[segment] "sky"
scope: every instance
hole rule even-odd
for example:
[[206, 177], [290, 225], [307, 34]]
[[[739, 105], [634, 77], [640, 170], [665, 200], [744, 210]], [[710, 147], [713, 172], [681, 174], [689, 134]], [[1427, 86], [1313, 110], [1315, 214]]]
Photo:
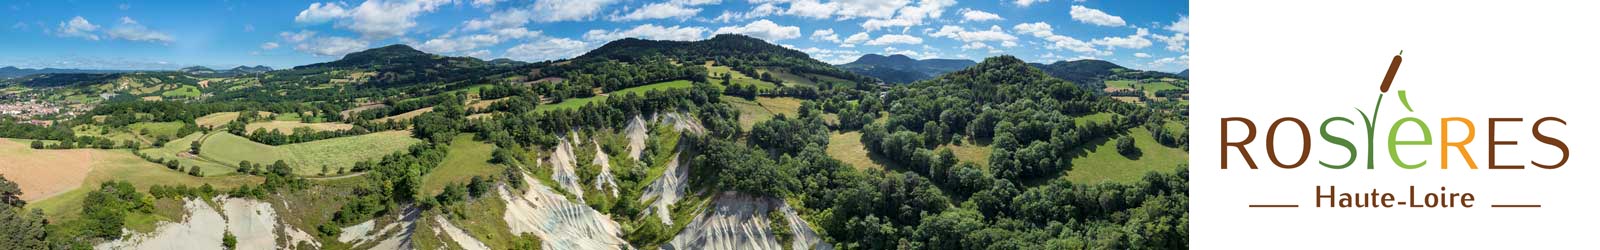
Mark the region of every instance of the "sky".
[[1178, 0], [768, 0], [514, 0], [174, 1], [9, 0], [0, 5], [0, 66], [31, 68], [125, 69], [154, 70], [199, 66], [226, 68], [242, 65], [263, 65], [279, 68], [336, 60], [348, 53], [393, 44], [406, 44], [430, 53], [488, 59], [505, 58], [524, 61], [556, 60], [573, 57], [613, 40], [629, 37], [657, 40], [702, 40], [721, 33], [745, 34], [807, 53], [827, 63], [847, 63], [865, 54], [903, 54], [917, 59], [938, 58], [980, 59], [1009, 54], [1034, 63], [1096, 58], [1132, 68], [1176, 72], [1188, 68], [1188, 1]]

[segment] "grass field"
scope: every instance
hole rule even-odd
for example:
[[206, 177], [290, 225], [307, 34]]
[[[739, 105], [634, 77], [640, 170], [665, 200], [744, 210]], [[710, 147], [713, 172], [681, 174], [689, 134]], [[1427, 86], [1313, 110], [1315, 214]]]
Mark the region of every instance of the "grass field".
[[471, 134], [462, 134], [454, 138], [450, 145], [449, 152], [441, 164], [429, 172], [427, 176], [423, 177], [422, 188], [423, 194], [430, 196], [435, 195], [443, 190], [444, 185], [452, 183], [468, 183], [473, 176], [480, 176], [491, 177], [501, 173], [503, 168], [489, 163], [494, 146], [490, 144], [473, 140]]
[[1181, 89], [1183, 88], [1166, 81], [1161, 81], [1149, 83], [1141, 83], [1135, 80], [1114, 80], [1112, 81], [1105, 81], [1106, 87], [1115, 88], [1120, 88], [1137, 89], [1142, 88], [1144, 94], [1148, 97], [1154, 98], [1157, 91], [1173, 89]]
[[866, 169], [870, 168], [883, 169], [886, 167], [874, 159], [863, 145], [860, 139], [861, 133], [856, 131], [841, 133], [836, 131], [830, 134], [828, 147], [826, 149], [826, 153], [830, 156], [837, 159], [858, 169]]
[[270, 164], [278, 160], [283, 160], [294, 168], [296, 175], [317, 175], [321, 173], [324, 165], [334, 169], [351, 167], [355, 162], [366, 160], [374, 160], [406, 148], [421, 141], [411, 137], [407, 131], [387, 131], [355, 136], [344, 137], [277, 146], [273, 146], [257, 143], [248, 139], [227, 133], [213, 133], [204, 140], [201, 150], [201, 156], [216, 162], [234, 165], [244, 160], [260, 164]]
[[275, 130], [285, 134], [293, 134], [295, 128], [306, 127], [314, 131], [334, 131], [351, 129], [353, 125], [342, 123], [325, 122], [323, 123], [304, 123], [297, 121], [285, 121], [280, 120], [276, 121], [250, 123], [246, 125], [246, 131], [251, 134], [258, 129]]
[[1115, 137], [1103, 141], [1103, 143], [1091, 149], [1086, 156], [1073, 159], [1073, 168], [1067, 174], [1066, 178], [1076, 183], [1089, 184], [1097, 183], [1106, 181], [1127, 182], [1137, 181], [1149, 171], [1172, 171], [1182, 164], [1186, 164], [1188, 160], [1188, 153], [1182, 149], [1166, 147], [1155, 142], [1149, 131], [1141, 128], [1136, 128], [1121, 136], [1133, 136], [1136, 147], [1140, 149], [1142, 153], [1137, 160], [1128, 158], [1117, 152], [1115, 145]]
[[1074, 121], [1076, 125], [1084, 125], [1094, 123], [1107, 123], [1111, 121], [1115, 117], [1120, 115], [1108, 112], [1101, 112], [1094, 114], [1076, 117], [1075, 117]]
[[[162, 159], [163, 161], [171, 159], [177, 159], [182, 167], [187, 168], [196, 166], [200, 167], [203, 175], [210, 176], [221, 175], [236, 172], [234, 165], [238, 161], [228, 164], [224, 164], [187, 154], [193, 141], [200, 140], [205, 134], [197, 132], [168, 142], [163, 147], [142, 149], [140, 152], [149, 156]], [[161, 168], [166, 169], [163, 165]]]
[[141, 122], [128, 125], [130, 130], [136, 133], [141, 133], [148, 128], [149, 134], [144, 134], [147, 138], [151, 138], [164, 135], [170, 138], [179, 137], [178, 132], [185, 124], [181, 122]]
[[732, 74], [731, 81], [732, 84], [745, 85], [754, 85], [763, 90], [777, 88], [776, 84], [769, 82], [763, 81], [733, 70], [729, 67], [725, 66], [716, 66], [713, 61], [708, 61], [705, 66], [708, 70], [708, 74], [713, 76], [711, 78], [713, 83], [720, 85], [722, 83], [721, 79], [721, 75], [728, 74]]
[[162, 93], [161, 95], [164, 97], [181, 97], [196, 98], [200, 96], [201, 94], [200, 90], [197, 87], [188, 85], [184, 85], [184, 86], [171, 90]]
[[216, 177], [195, 177], [167, 169], [163, 166], [145, 161], [123, 150], [87, 150], [90, 155], [90, 170], [79, 187], [58, 195], [46, 199], [30, 202], [27, 209], [42, 209], [50, 220], [59, 221], [77, 217], [82, 208], [82, 202], [90, 190], [97, 189], [104, 180], [121, 180], [128, 181], [143, 191], [152, 185], [174, 185], [197, 186], [208, 183], [221, 190], [225, 190], [245, 184], [260, 183], [261, 179], [253, 176], [235, 175]]
[[794, 117], [798, 114], [798, 110], [801, 100], [796, 98], [784, 97], [777, 98], [759, 97], [754, 101], [744, 99], [736, 97], [724, 96], [720, 99], [725, 102], [729, 103], [741, 113], [739, 120], [741, 127], [746, 131], [750, 130], [755, 123], [771, 119], [777, 114], [783, 114], [790, 117]]
[[605, 100], [609, 95], [620, 95], [628, 93], [633, 93], [643, 96], [647, 91], [654, 90], [660, 90], [676, 88], [688, 88], [692, 87], [693, 82], [685, 80], [676, 80], [674, 81], [662, 82], [633, 87], [611, 92], [601, 96], [599, 95], [591, 97], [581, 98], [572, 98], [556, 103], [536, 106], [535, 111], [543, 111], [561, 109], [574, 109], [582, 107], [590, 103], [594, 103]]
[[968, 141], [960, 145], [948, 144], [942, 145], [938, 148], [950, 148], [957, 158], [964, 162], [972, 162], [980, 166], [987, 167], [989, 163], [989, 156], [993, 150], [993, 146], [979, 145], [977, 143]]

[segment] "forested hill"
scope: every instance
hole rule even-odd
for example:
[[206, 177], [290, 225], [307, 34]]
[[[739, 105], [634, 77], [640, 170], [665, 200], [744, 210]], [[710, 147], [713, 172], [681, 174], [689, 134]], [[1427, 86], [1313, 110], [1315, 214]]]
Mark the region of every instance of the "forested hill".
[[489, 63], [472, 57], [452, 57], [429, 54], [401, 44], [396, 44], [348, 54], [339, 60], [294, 67], [295, 72], [289, 73], [298, 75], [322, 73], [334, 70], [371, 70], [374, 75], [363, 87], [388, 87], [427, 83], [438, 84], [457, 82], [491, 74], [498, 69], [510, 69], [506, 68], [491, 67]]
[[783, 68], [798, 74], [815, 74], [834, 77], [847, 80], [866, 81], [870, 78], [846, 71], [814, 59], [802, 52], [787, 48], [745, 35], [729, 34], [720, 34], [710, 39], [690, 42], [645, 40], [633, 38], [629, 38], [613, 41], [571, 60], [579, 64], [597, 60], [615, 60], [625, 62], [640, 62], [656, 56], [669, 58], [680, 62], [696, 64], [710, 60], [732, 66], [771, 67]]
[[857, 73], [877, 78], [889, 83], [907, 83], [930, 78], [944, 73], [962, 69], [977, 64], [973, 61], [962, 59], [928, 59], [918, 60], [902, 55], [894, 55], [886, 56], [874, 54], [867, 54], [850, 63], [837, 65], [841, 68]]
[[1169, 77], [1178, 78], [1186, 78], [1186, 76], [1163, 72], [1130, 69], [1111, 62], [1101, 60], [1085, 59], [1087, 60], [1061, 61], [1049, 64], [1032, 63], [1031, 65], [1042, 70], [1051, 76], [1073, 82], [1083, 87], [1099, 89], [1105, 87], [1103, 81], [1113, 78], [1136, 79], [1145, 79]]

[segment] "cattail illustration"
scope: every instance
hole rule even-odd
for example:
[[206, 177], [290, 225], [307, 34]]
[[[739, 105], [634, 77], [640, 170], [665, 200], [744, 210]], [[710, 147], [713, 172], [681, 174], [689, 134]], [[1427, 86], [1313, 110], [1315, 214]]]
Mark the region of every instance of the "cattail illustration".
[[1403, 49], [1400, 53], [1394, 56], [1389, 67], [1380, 87], [1380, 91], [1383, 93], [1387, 93], [1391, 85], [1400, 65], [1401, 65], [1402, 59]]

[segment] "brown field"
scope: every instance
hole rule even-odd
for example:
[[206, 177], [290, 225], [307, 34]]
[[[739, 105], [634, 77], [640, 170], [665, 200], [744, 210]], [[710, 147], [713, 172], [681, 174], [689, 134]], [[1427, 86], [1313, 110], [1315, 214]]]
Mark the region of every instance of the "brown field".
[[373, 120], [373, 122], [382, 123], [392, 120], [409, 119], [420, 115], [427, 112], [430, 112], [435, 108], [430, 107], [419, 109], [396, 115]]
[[1113, 98], [1120, 101], [1130, 103], [1141, 103], [1139, 97], [1125, 96], [1118, 96], [1114, 97], [1111, 98]]
[[259, 122], [247, 124], [246, 129], [247, 133], [252, 133], [258, 129], [275, 130], [285, 134], [292, 134], [295, 128], [302, 127], [307, 127], [315, 131], [334, 131], [351, 129], [354, 125], [342, 123], [304, 123], [297, 121], [271, 121], [267, 122]]
[[468, 105], [469, 108], [484, 109], [488, 107], [494, 103], [500, 101], [505, 100], [505, 98], [501, 98], [497, 99], [487, 100], [482, 100], [470, 101]]
[[30, 140], [0, 139], [0, 174], [17, 184], [23, 192], [21, 198], [26, 201], [33, 201], [53, 196], [81, 186], [90, 169], [90, 164], [93, 160], [92, 150], [86, 149], [60, 150], [36, 150], [29, 147]]
[[380, 103], [371, 104], [363, 105], [347, 110], [340, 112], [341, 117], [345, 117], [347, 118], [351, 115], [363, 111], [383, 107], [387, 107], [387, 105]]
[[[223, 126], [239, 117], [239, 112], [219, 112], [196, 118], [195, 121], [196, 125], [203, 127], [219, 127]], [[272, 112], [258, 111], [259, 116], [262, 117], [270, 116]]]

